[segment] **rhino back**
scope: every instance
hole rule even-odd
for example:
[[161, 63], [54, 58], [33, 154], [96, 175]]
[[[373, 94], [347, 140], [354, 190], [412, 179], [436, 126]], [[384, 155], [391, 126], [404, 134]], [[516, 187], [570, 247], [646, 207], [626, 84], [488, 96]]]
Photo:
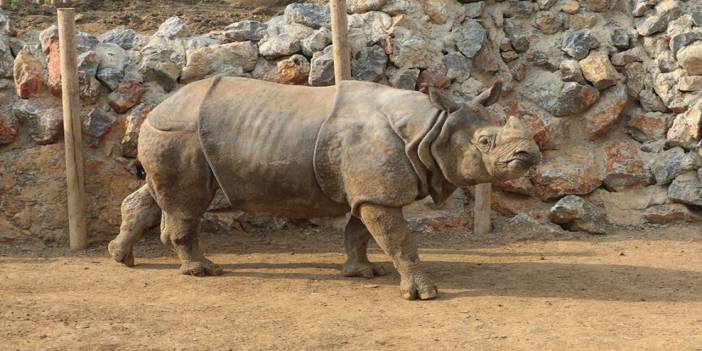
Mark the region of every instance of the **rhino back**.
[[199, 109], [198, 131], [203, 149], [214, 174], [233, 207], [239, 209], [290, 217], [303, 217], [337, 215], [348, 211], [348, 206], [333, 201], [323, 194], [316, 181], [313, 166], [314, 147], [320, 125], [328, 117], [334, 102], [336, 88], [315, 88], [283, 85], [241, 78], [221, 78], [211, 87]]

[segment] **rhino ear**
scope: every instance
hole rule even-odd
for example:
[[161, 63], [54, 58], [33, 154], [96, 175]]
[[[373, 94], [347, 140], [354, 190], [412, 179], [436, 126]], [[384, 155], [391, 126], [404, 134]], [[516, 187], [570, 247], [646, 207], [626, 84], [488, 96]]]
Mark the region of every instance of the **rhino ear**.
[[486, 107], [491, 105], [495, 103], [499, 99], [502, 89], [502, 81], [498, 80], [493, 84], [491, 88], [481, 93], [476, 99], [476, 101]]
[[443, 90], [437, 89], [433, 87], [429, 89], [429, 97], [432, 104], [439, 109], [444, 110], [450, 113], [455, 111], [459, 109], [461, 105], [452, 100]]

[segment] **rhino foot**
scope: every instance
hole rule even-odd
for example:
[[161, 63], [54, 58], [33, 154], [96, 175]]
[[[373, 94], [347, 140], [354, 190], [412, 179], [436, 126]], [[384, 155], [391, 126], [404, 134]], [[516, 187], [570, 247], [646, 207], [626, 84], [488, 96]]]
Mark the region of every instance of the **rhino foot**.
[[438, 297], [438, 291], [436, 286], [426, 275], [421, 272], [415, 272], [414, 274], [410, 274], [407, 278], [402, 277], [400, 287], [403, 298], [409, 300], [430, 300]]
[[207, 259], [203, 259], [203, 261], [189, 261], [182, 263], [180, 268], [180, 272], [185, 275], [198, 276], [198, 277], [207, 276], [212, 276], [221, 275], [223, 271], [220, 267]]
[[134, 261], [134, 257], [131, 249], [125, 249], [121, 246], [119, 242], [113, 240], [108, 243], [108, 251], [110, 255], [115, 261], [123, 264], [128, 267], [132, 267], [135, 265]]
[[356, 262], [349, 262], [347, 261], [342, 268], [341, 272], [342, 276], [349, 277], [356, 277], [371, 278], [379, 276], [382, 276], [386, 274], [385, 270], [379, 265], [368, 262], [364, 263]]

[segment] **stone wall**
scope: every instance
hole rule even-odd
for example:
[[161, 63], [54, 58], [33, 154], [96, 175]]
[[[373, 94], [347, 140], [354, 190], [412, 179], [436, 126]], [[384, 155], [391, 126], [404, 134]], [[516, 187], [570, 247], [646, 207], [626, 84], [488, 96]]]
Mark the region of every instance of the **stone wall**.
[[[526, 122], [544, 153], [543, 162], [525, 177], [495, 186], [493, 207], [497, 216], [511, 218], [504, 223], [530, 224], [552, 229], [551, 220], [570, 230], [601, 232], [605, 221], [621, 225], [698, 221], [697, 208], [702, 205], [702, 158], [698, 151], [702, 113], [702, 3], [697, 1], [617, 0], [458, 1], [454, 0], [348, 0], [353, 79], [372, 81], [404, 89], [444, 88], [458, 99], [467, 99], [499, 78], [505, 82], [503, 98], [493, 112], [502, 117], [517, 116]], [[95, 37], [79, 32], [78, 41], [83, 130], [86, 143], [86, 179], [90, 200], [90, 231], [96, 238], [115, 234], [119, 224], [119, 202], [139, 185], [135, 160], [139, 126], [152, 107], [186, 83], [217, 74], [249, 77], [289, 84], [329, 85], [334, 84], [329, 9], [322, 5], [294, 3], [268, 22], [242, 21], [204, 35], [192, 35], [183, 20], [172, 16], [151, 37], [126, 29], [116, 29]], [[57, 31], [55, 27], [17, 37], [8, 18], [0, 14], [0, 238], [32, 237], [65, 240], [66, 223]], [[420, 227], [467, 226], [461, 193], [450, 210], [428, 214]], [[239, 214], [234, 218], [215, 217], [214, 222], [231, 226], [247, 222]], [[412, 213], [430, 212], [421, 204]]]

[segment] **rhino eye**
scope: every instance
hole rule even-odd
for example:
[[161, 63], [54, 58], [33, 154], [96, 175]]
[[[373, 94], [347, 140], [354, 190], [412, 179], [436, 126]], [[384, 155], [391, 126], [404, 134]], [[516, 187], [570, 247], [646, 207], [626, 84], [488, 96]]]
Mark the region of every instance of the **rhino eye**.
[[488, 146], [490, 143], [490, 142], [489, 138], [485, 137], [483, 137], [479, 139], [479, 143], [484, 146]]

